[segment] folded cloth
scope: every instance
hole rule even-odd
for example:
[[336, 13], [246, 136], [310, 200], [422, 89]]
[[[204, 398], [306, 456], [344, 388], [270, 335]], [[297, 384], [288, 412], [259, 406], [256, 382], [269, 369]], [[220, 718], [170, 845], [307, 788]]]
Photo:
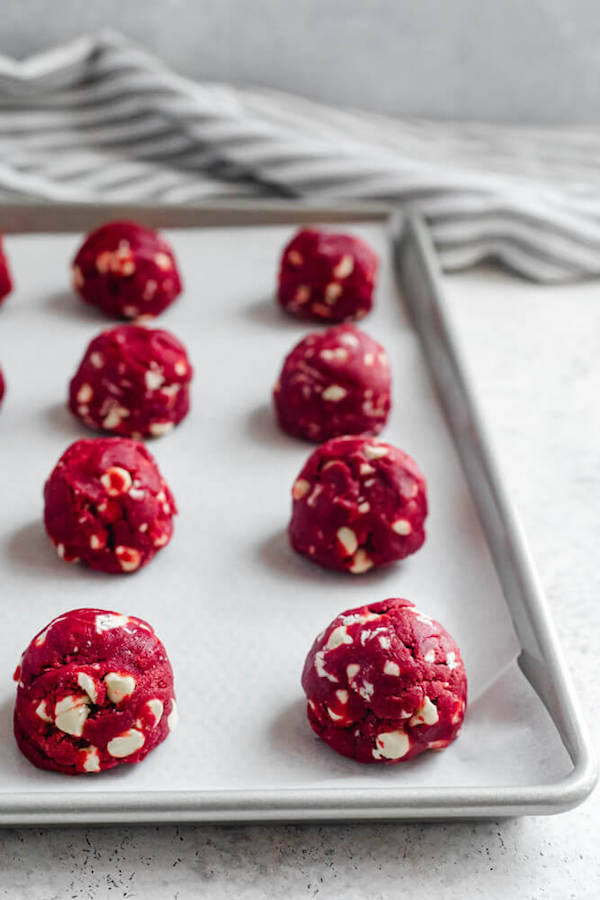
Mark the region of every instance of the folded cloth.
[[558, 282], [600, 274], [600, 128], [545, 129], [395, 119], [352, 110], [339, 110], [275, 91], [242, 89], [220, 84], [199, 84], [173, 73], [158, 60], [112, 31], [79, 40], [19, 62], [0, 56], [0, 190], [4, 197], [35, 197], [47, 200], [194, 204], [211, 198], [276, 196], [324, 201], [382, 201], [419, 211], [427, 219], [444, 269], [457, 270], [490, 258], [537, 282]]

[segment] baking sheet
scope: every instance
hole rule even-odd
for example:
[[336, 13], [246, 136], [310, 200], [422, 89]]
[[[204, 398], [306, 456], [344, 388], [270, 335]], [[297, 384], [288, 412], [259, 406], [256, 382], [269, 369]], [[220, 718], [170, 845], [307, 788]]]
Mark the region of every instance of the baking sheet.
[[[352, 229], [376, 246], [383, 260], [376, 310], [361, 326], [387, 346], [394, 373], [394, 409], [382, 439], [397, 444], [416, 457], [428, 480], [431, 511], [425, 548], [401, 564], [357, 578], [318, 569], [289, 550], [285, 536], [293, 480], [312, 447], [280, 434], [273, 423], [268, 396], [285, 353], [309, 329], [279, 313], [272, 298], [278, 255], [293, 229], [285, 227], [168, 230], [185, 278], [185, 294], [156, 322], [186, 341], [195, 370], [192, 413], [182, 426], [150, 446], [181, 508], [173, 541], [148, 567], [130, 578], [105, 576], [59, 562], [41, 526], [41, 486], [62, 450], [76, 437], [91, 436], [65, 409], [66, 386], [88, 341], [107, 321], [78, 302], [66, 288], [68, 263], [82, 238], [79, 234], [11, 236], [5, 240], [19, 288], [3, 307], [0, 323], [0, 357], [9, 387], [0, 419], [2, 502], [0, 545], [2, 579], [0, 797], [19, 792], [53, 795], [98, 792], [251, 791], [378, 788], [400, 793], [403, 788], [548, 784], [566, 776], [573, 767], [550, 717], [516, 664], [519, 646], [457, 458], [436, 401], [419, 346], [396, 293], [384, 226], [361, 224]], [[37, 770], [21, 757], [13, 742], [10, 723], [14, 691], [10, 676], [30, 637], [56, 614], [84, 604], [136, 614], [151, 621], [168, 649], [175, 671], [180, 728], [140, 766], [122, 768], [95, 778], [70, 779]], [[442, 621], [460, 644], [468, 671], [470, 706], [461, 737], [449, 750], [394, 767], [364, 767], [336, 755], [313, 735], [306, 722], [299, 680], [304, 657], [316, 633], [341, 610], [393, 595], [409, 597], [423, 611]]]

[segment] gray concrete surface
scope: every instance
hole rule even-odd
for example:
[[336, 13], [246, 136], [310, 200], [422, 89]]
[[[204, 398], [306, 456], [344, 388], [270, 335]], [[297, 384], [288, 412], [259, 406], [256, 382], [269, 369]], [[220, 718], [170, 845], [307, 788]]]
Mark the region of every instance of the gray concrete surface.
[[[394, 900], [405, 897], [438, 897], [444, 900], [595, 900], [600, 894], [600, 861], [596, 842], [600, 823], [600, 796], [598, 790], [582, 807], [559, 816], [482, 823], [300, 826], [183, 826], [0, 830], [0, 896], [18, 900], [101, 900], [114, 897], [168, 900], [260, 898], [349, 898], [353, 900]], [[600, 723], [594, 713], [600, 702], [597, 641], [600, 630], [600, 577], [597, 564], [600, 533], [600, 472], [598, 451], [600, 439], [600, 302], [597, 282], [569, 288], [539, 288], [492, 273], [483, 285], [467, 290], [465, 276], [454, 276], [448, 280], [460, 335], [498, 448], [500, 460], [536, 558], [569, 664], [598, 747]]]
[[119, 30], [161, 56], [175, 68], [199, 78], [222, 79], [276, 87], [325, 101], [403, 115], [532, 123], [600, 123], [600, 18], [595, 0], [458, 0], [446, 4], [437, 0], [327, 0], [157, 0], [96, 0], [92, 3], [63, 0], [0, 0], [0, 51], [20, 56], [80, 34], [108, 27]]

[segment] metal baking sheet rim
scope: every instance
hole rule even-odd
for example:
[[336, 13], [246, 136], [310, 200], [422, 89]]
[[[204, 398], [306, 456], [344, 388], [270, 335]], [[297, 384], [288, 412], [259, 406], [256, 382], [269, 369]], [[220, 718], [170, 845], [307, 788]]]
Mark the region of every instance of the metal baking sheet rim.
[[139, 793], [119, 792], [35, 795], [22, 793], [0, 795], [0, 822], [2, 826], [82, 823], [213, 822], [483, 819], [562, 812], [577, 806], [592, 792], [598, 777], [597, 763], [530, 554], [519, 523], [504, 490], [482, 420], [457, 351], [445, 305], [437, 261], [425, 223], [416, 215], [396, 213], [381, 205], [346, 205], [326, 206], [284, 201], [225, 202], [195, 207], [109, 206], [82, 204], [7, 204], [0, 209], [0, 232], [84, 230], [108, 218], [130, 217], [165, 227], [364, 221], [389, 221], [397, 264], [397, 273], [479, 513], [522, 647], [518, 664], [547, 707], [574, 765], [570, 775], [558, 782], [528, 786], [435, 788], [359, 789], [184, 792], [178, 791]]

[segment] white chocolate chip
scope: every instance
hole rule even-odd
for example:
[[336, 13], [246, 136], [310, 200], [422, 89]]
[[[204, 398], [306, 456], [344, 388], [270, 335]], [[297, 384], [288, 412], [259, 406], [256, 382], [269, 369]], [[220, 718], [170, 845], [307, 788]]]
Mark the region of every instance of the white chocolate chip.
[[346, 389], [340, 386], [335, 384], [327, 387], [322, 393], [322, 398], [327, 401], [337, 402], [341, 400], [345, 397], [347, 393]]
[[432, 649], [426, 652], [424, 656], [424, 660], [429, 663], [431, 663], [435, 662], [435, 651]]
[[327, 708], [328, 715], [329, 715], [331, 719], [335, 721], [338, 720], [338, 721], [343, 719], [345, 717], [342, 715], [338, 714], [334, 712], [329, 708]]
[[151, 714], [154, 718], [154, 726], [158, 725], [162, 717], [164, 709], [164, 703], [159, 699], [155, 698], [147, 702], [147, 706]]
[[167, 253], [159, 252], [154, 255], [154, 261], [159, 269], [166, 271], [172, 269], [172, 262], [170, 257]]
[[359, 695], [367, 702], [370, 700], [374, 692], [374, 684], [371, 683], [365, 680], [361, 686], [358, 691]]
[[369, 367], [374, 365], [375, 361], [375, 354], [371, 352], [369, 352], [364, 355], [364, 364]]
[[332, 682], [338, 682], [338, 678], [332, 674], [329, 673], [325, 668], [325, 656], [326, 650], [316, 651], [314, 666], [318, 676], [326, 678]]
[[130, 411], [123, 407], [117, 405], [112, 407], [108, 413], [102, 421], [103, 428], [107, 430], [111, 430], [118, 427], [121, 423], [123, 419], [129, 417]]
[[344, 705], [348, 703], [349, 696], [348, 691], [344, 690], [338, 690], [335, 692], [337, 698], [342, 705]]
[[370, 504], [367, 502], [362, 502], [358, 507], [358, 512], [361, 514], [365, 514], [369, 512], [370, 510]]
[[175, 363], [174, 370], [177, 375], [182, 377], [186, 375], [188, 370], [185, 361], [181, 360]]
[[439, 750], [443, 749], [448, 746], [449, 742], [450, 741], [442, 739], [443, 740], [439, 740], [428, 742], [427, 748], [431, 750]]
[[55, 724], [57, 728], [66, 733], [77, 737], [81, 737], [84, 726], [89, 714], [89, 697], [82, 695], [68, 695], [55, 704]]
[[349, 569], [352, 574], [360, 574], [365, 572], [373, 567], [373, 561], [368, 556], [365, 550], [359, 547], [354, 556], [353, 562]]
[[59, 542], [56, 546], [56, 551], [58, 556], [62, 559], [64, 559], [65, 555], [65, 548], [64, 544], [60, 543]]
[[83, 404], [87, 404], [92, 399], [93, 395], [93, 390], [89, 384], [85, 383], [80, 386], [80, 387], [77, 393], [76, 398], [78, 403]]
[[171, 711], [167, 718], [168, 727], [170, 732], [174, 731], [178, 724], [179, 719], [178, 712], [178, 708], [175, 700], [173, 697]]
[[373, 474], [375, 472], [375, 468], [370, 465], [371, 464], [365, 463], [361, 463], [359, 471], [359, 474], [364, 476], [365, 475]]
[[127, 697], [131, 696], [135, 690], [136, 682], [132, 676], [114, 672], [108, 672], [104, 678], [104, 682], [106, 686], [108, 699], [113, 703], [117, 704]]
[[145, 742], [144, 734], [135, 728], [131, 728], [108, 742], [107, 747], [108, 753], [115, 758], [123, 758], [132, 754], [143, 746]]
[[361, 644], [365, 647], [366, 641], [372, 639], [378, 635], [382, 635], [386, 636], [388, 634], [388, 630], [385, 626], [381, 626], [374, 629], [363, 629], [360, 635]]
[[303, 304], [307, 302], [310, 298], [311, 294], [311, 290], [309, 286], [301, 285], [297, 287], [294, 298], [295, 302], [299, 304]]
[[96, 703], [97, 699], [97, 690], [93, 678], [86, 673], [80, 672], [77, 676], [77, 681], [78, 685], [88, 696], [92, 703]]
[[100, 634], [106, 631], [119, 627], [126, 627], [129, 621], [128, 617], [120, 614], [103, 613], [96, 616], [95, 625], [96, 633]]
[[458, 663], [456, 659], [456, 655], [454, 651], [449, 651], [446, 656], [446, 661], [448, 668], [452, 670], [458, 667]]
[[106, 541], [101, 535], [91, 534], [89, 541], [89, 545], [92, 550], [98, 550], [103, 549], [106, 545]]
[[150, 433], [154, 436], [161, 436], [171, 431], [174, 427], [174, 422], [154, 422], [149, 425], [149, 429]]
[[354, 334], [350, 333], [343, 333], [338, 338], [340, 342], [354, 348], [359, 347], [360, 343], [358, 339]]
[[292, 490], [292, 496], [294, 500], [300, 500], [310, 491], [311, 485], [309, 481], [305, 479], [300, 478], [295, 481]]
[[333, 629], [328, 638], [325, 648], [327, 650], [335, 649], [343, 644], [352, 644], [353, 640], [352, 636], [348, 634], [346, 626], [340, 625]]
[[110, 467], [101, 477], [100, 481], [107, 491], [108, 496], [115, 497], [128, 492], [132, 486], [133, 480], [129, 471], [119, 466]]
[[336, 533], [338, 540], [346, 552], [346, 555], [350, 556], [354, 554], [358, 547], [358, 541], [355, 532], [351, 529], [345, 526], [338, 528]]
[[98, 750], [95, 746], [90, 745], [86, 750], [86, 754], [83, 766], [84, 771], [89, 772], [100, 772], [100, 760]]
[[386, 660], [383, 671], [387, 675], [396, 676], [396, 677], [400, 675], [400, 669], [398, 664], [390, 660]]
[[334, 277], [341, 279], [348, 277], [354, 271], [354, 257], [348, 254], [343, 256], [339, 262], [333, 270]]
[[324, 294], [325, 302], [329, 305], [333, 305], [342, 293], [342, 286], [334, 282], [332, 282], [326, 285]]
[[368, 621], [378, 620], [380, 617], [377, 613], [368, 612], [366, 613], [353, 613], [349, 615], [345, 615], [340, 617], [343, 624], [348, 625], [358, 623], [364, 623]]
[[317, 315], [324, 318], [328, 318], [331, 317], [331, 312], [330, 308], [326, 305], [322, 303], [318, 302], [311, 303], [311, 310]]
[[142, 296], [144, 301], [150, 301], [154, 298], [156, 291], [158, 287], [158, 284], [154, 279], [150, 279], [146, 282]]
[[35, 710], [36, 715], [41, 719], [46, 722], [52, 722], [52, 718], [48, 714], [46, 701], [42, 700], [38, 705]]
[[139, 309], [132, 305], [127, 305], [123, 307], [123, 315], [128, 318], [132, 318], [133, 319], [137, 317], [139, 313]]
[[428, 725], [436, 724], [439, 720], [439, 716], [437, 708], [428, 697], [425, 697], [421, 705], [415, 714], [411, 718], [409, 721], [409, 725], [413, 727], [418, 726], [423, 724]]
[[451, 723], [455, 725], [460, 721], [464, 710], [464, 703], [460, 700], [457, 701], [457, 706], [452, 716]]
[[399, 519], [392, 523], [392, 529], [396, 534], [400, 535], [405, 536], [409, 535], [412, 531], [412, 527], [409, 521], [403, 519]]
[[125, 572], [132, 572], [139, 568], [141, 561], [141, 553], [135, 548], [120, 545], [115, 548], [115, 554], [117, 557], [122, 570]]
[[399, 759], [405, 756], [408, 752], [410, 748], [410, 742], [408, 736], [403, 732], [395, 731], [378, 734], [375, 742], [378, 751], [373, 750], [373, 757], [378, 758], [383, 757], [387, 759]]
[[365, 445], [364, 449], [364, 453], [367, 458], [373, 460], [381, 458], [386, 456], [388, 452], [388, 448], [384, 446], [372, 445]]
[[293, 249], [288, 252], [287, 257], [288, 261], [295, 266], [301, 266], [303, 263], [303, 258], [299, 251]]
[[178, 383], [174, 383], [169, 385], [164, 385], [161, 389], [161, 393], [169, 397], [175, 397], [181, 389], [182, 385]]
[[334, 361], [344, 362], [348, 360], [349, 356], [348, 351], [342, 347], [337, 347], [339, 348], [327, 349], [327, 348], [321, 351], [319, 355], [325, 362]]
[[347, 677], [349, 681], [353, 680], [360, 671], [360, 665], [355, 663], [347, 665], [346, 671]]
[[159, 388], [163, 385], [165, 380], [162, 372], [156, 371], [149, 368], [145, 373], [144, 377], [146, 388], [151, 391], [157, 390]]

